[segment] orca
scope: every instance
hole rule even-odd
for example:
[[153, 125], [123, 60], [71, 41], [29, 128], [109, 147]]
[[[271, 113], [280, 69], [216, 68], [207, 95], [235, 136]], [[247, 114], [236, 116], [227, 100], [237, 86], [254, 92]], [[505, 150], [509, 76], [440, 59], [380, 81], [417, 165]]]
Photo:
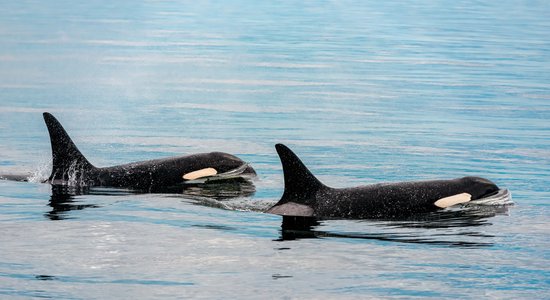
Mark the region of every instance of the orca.
[[497, 185], [486, 179], [478, 177], [466, 177], [449, 180], [415, 181], [411, 182], [381, 183], [349, 188], [336, 188], [328, 187], [316, 178], [296, 155], [289, 148], [282, 144], [276, 144], [276, 149], [282, 164], [284, 176], [284, 192], [279, 202], [265, 212], [285, 216], [325, 218], [374, 219], [386, 218], [387, 219], [408, 217], [415, 214], [436, 211], [455, 205], [478, 200], [488, 200], [483, 203], [491, 203], [499, 200], [512, 199], [507, 189], [500, 190]]
[[162, 188], [211, 182], [230, 181], [248, 181], [256, 176], [255, 170], [245, 162], [236, 156], [227, 153], [219, 152], [202, 153], [144, 161], [108, 167], [96, 167], [88, 161], [76, 146], [60, 123], [52, 114], [45, 112], [43, 115], [50, 137], [52, 152], [52, 173], [46, 181], [53, 185], [62, 184], [81, 186], [98, 186], [124, 188], [149, 191], [154, 191]]

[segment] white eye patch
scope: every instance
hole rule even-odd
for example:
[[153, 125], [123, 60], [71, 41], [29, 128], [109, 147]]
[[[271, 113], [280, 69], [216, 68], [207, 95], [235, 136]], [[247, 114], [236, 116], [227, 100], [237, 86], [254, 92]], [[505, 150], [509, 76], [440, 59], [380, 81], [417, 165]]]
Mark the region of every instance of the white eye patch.
[[451, 196], [442, 198], [433, 203], [435, 204], [434, 205], [441, 208], [446, 208], [457, 204], [469, 202], [471, 199], [471, 194], [467, 193], [460, 193], [462, 194], [458, 194]]
[[216, 169], [212, 168], [206, 168], [202, 169], [187, 173], [182, 176], [184, 180], [194, 180], [200, 178], [212, 176], [216, 175], [218, 173]]

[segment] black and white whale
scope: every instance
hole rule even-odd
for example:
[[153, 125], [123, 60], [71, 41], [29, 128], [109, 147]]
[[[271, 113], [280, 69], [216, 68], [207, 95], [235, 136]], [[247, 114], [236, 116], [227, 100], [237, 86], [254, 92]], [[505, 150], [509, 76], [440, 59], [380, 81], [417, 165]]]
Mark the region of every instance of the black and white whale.
[[43, 116], [49, 132], [51, 143], [53, 161], [52, 166], [52, 172], [47, 181], [53, 184], [65, 184], [81, 186], [95, 186], [118, 187], [150, 191], [160, 188], [181, 186], [187, 184], [203, 183], [213, 181], [249, 180], [257, 175], [254, 169], [245, 162], [234, 155], [221, 152], [200, 153], [185, 156], [173, 157], [137, 162], [109, 167], [95, 167], [81, 153], [62, 126], [52, 114], [45, 112]]
[[276, 148], [283, 167], [285, 188], [281, 200], [266, 212], [284, 216], [328, 218], [350, 218], [354, 219], [375, 218], [397, 218], [410, 216], [419, 213], [425, 213], [463, 203], [488, 200], [484, 203], [511, 198], [507, 189], [502, 190], [492, 182], [486, 179], [478, 177], [466, 177], [449, 180], [441, 180], [374, 184], [350, 188], [332, 188], [325, 185], [318, 180], [289, 148], [281, 144], [276, 144]]

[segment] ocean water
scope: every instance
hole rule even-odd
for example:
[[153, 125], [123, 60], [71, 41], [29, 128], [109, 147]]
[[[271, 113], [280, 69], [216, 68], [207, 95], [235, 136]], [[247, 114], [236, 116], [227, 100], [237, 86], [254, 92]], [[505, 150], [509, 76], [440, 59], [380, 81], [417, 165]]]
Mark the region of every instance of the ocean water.
[[[51, 298], [55, 299], [246, 298], [323, 298], [548, 299], [550, 284], [550, 5], [545, 1], [314, 1], [310, 2], [232, 1], [2, 1], [0, 21], [0, 174], [31, 173], [31, 182], [0, 181], [0, 299]], [[515, 205], [478, 208], [459, 208], [411, 220], [328, 220], [297, 230], [283, 229], [282, 217], [261, 213], [280, 198], [283, 190], [282, 168], [273, 146], [281, 142], [291, 147], [323, 182], [339, 188], [379, 182], [452, 178], [470, 175], [486, 177], [512, 192]], [[236, 154], [254, 166], [259, 175], [252, 190], [205, 194], [196, 190], [167, 194], [137, 194], [129, 191], [104, 188], [85, 191], [57, 190], [39, 181], [48, 177], [51, 161], [49, 138], [41, 114], [45, 110], [57, 116], [85, 156], [95, 165], [106, 166], [175, 155], [217, 150]]]

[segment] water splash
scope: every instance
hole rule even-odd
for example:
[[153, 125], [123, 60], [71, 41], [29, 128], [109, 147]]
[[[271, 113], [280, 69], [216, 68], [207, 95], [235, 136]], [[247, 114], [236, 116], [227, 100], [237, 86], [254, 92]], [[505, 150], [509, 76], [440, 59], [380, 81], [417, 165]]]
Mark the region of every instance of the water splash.
[[43, 182], [49, 179], [50, 183], [55, 185], [70, 186], [76, 186], [74, 187], [83, 186], [87, 186], [90, 184], [86, 180], [86, 169], [79, 161], [75, 160], [76, 161], [72, 161], [69, 167], [60, 172], [57, 171], [50, 176], [45, 180], [41, 182]]
[[27, 178], [29, 182], [34, 183], [42, 183], [48, 180], [52, 167], [52, 163], [50, 160], [49, 162], [45, 162], [40, 164]]
[[471, 201], [464, 206], [475, 206], [473, 205], [482, 206], [498, 206], [513, 205], [512, 197], [511, 192], [507, 189], [500, 189], [497, 193], [497, 194], [487, 197], [484, 198]]

